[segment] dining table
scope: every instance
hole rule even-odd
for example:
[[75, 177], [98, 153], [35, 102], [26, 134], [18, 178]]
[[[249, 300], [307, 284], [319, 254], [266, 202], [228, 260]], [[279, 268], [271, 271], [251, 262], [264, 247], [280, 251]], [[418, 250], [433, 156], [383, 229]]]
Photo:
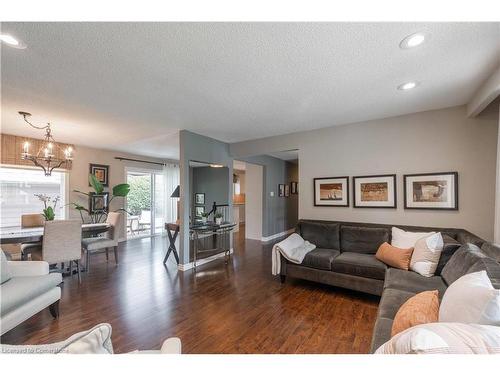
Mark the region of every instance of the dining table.
[[[12, 244], [30, 242], [37, 242], [42, 241], [44, 232], [44, 227], [21, 228], [21, 226], [0, 228], [0, 244]], [[82, 224], [82, 237], [92, 237], [108, 231], [111, 227], [111, 225], [107, 223], [95, 223], [91, 224]]]

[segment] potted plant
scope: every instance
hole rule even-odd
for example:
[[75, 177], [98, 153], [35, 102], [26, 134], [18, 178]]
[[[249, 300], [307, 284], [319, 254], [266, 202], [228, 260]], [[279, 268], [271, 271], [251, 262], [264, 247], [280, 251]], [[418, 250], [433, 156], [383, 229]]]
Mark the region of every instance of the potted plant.
[[[79, 211], [83, 223], [84, 221], [83, 212], [86, 212], [90, 218], [91, 223], [100, 223], [105, 221], [108, 215], [110, 204], [115, 197], [119, 197], [123, 198], [127, 196], [130, 190], [130, 184], [123, 183], [113, 186], [111, 197], [105, 201], [106, 203], [101, 210], [92, 210], [90, 206], [88, 208], [78, 203], [73, 202], [69, 204]], [[92, 196], [109, 194], [104, 192], [104, 186], [93, 174], [89, 174], [89, 182], [95, 192], [86, 193], [78, 190], [72, 190], [75, 192], [87, 196], [90, 200]], [[126, 211], [123, 207], [115, 211]]]
[[[50, 196], [42, 194], [34, 194], [38, 199], [44, 203], [44, 208], [42, 212], [43, 217], [47, 221], [53, 221], [55, 218], [55, 212], [57, 204], [60, 198], [59, 196], [54, 197], [56, 198], [51, 198]], [[53, 206], [50, 205], [51, 201], [53, 204]]]
[[217, 225], [221, 225], [222, 223], [223, 217], [222, 213], [218, 212], [214, 214], [215, 221]]
[[201, 213], [202, 222], [205, 223], [206, 223], [208, 219], [209, 213], [205, 212]]

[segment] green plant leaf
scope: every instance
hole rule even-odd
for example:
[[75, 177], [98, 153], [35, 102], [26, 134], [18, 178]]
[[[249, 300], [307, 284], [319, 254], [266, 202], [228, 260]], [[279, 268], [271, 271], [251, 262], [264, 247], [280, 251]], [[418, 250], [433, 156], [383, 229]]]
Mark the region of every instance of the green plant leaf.
[[76, 210], [80, 211], [84, 211], [88, 213], [89, 213], [89, 210], [83, 206], [79, 204], [75, 203], [70, 203], [70, 205], [73, 205]]
[[88, 196], [91, 194], [84, 192], [77, 190], [73, 190], [73, 192], [81, 194]]
[[119, 184], [114, 186], [113, 189], [113, 195], [115, 196], [122, 197], [126, 197], [128, 194], [130, 190], [130, 185], [125, 183], [121, 184]]
[[104, 190], [104, 188], [102, 184], [97, 178], [95, 175], [91, 174], [89, 174], [89, 182], [90, 184], [94, 189], [97, 195], [98, 194], [102, 194]]
[[55, 216], [55, 214], [53, 208], [50, 206], [43, 210], [43, 214], [44, 216], [47, 221], [51, 221], [54, 220]]

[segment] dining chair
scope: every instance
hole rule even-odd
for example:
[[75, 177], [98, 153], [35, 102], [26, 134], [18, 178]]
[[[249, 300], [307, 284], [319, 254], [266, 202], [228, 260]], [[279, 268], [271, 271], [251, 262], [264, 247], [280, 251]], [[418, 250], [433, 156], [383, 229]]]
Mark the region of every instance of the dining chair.
[[68, 263], [70, 271], [72, 271], [72, 262], [75, 262], [77, 268], [79, 284], [81, 281], [80, 266], [81, 254], [82, 229], [80, 220], [55, 220], [53, 221], [46, 221], [44, 227], [44, 233], [42, 241], [42, 246], [30, 252], [32, 260], [42, 260], [48, 262], [49, 264]]
[[[22, 214], [21, 217], [21, 228], [28, 228], [43, 227], [45, 220], [42, 214]], [[29, 242], [21, 243], [21, 256], [23, 260], [27, 259], [23, 255], [30, 252], [30, 248], [32, 250], [40, 247], [42, 242], [36, 241], [34, 242]]]
[[107, 233], [105, 237], [95, 237], [82, 239], [82, 247], [86, 254], [86, 261], [85, 263], [86, 271], [89, 272], [90, 258], [90, 253], [105, 250], [106, 254], [106, 260], [109, 260], [109, 248], [113, 248], [115, 260], [115, 262], [118, 266], [118, 253], [117, 255], [118, 240], [121, 232], [122, 222], [120, 213], [116, 212], [110, 212], [107, 217], [106, 223], [110, 224], [111, 228]]

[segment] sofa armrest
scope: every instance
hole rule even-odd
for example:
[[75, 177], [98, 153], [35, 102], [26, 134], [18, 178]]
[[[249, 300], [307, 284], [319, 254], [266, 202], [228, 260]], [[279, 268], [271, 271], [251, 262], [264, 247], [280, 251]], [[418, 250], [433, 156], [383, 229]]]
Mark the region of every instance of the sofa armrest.
[[9, 271], [12, 277], [38, 276], [47, 275], [49, 272], [49, 264], [44, 261], [8, 261], [8, 265]]
[[161, 354], [181, 354], [182, 345], [181, 344], [181, 340], [175, 336], [164, 341], [160, 350]]

